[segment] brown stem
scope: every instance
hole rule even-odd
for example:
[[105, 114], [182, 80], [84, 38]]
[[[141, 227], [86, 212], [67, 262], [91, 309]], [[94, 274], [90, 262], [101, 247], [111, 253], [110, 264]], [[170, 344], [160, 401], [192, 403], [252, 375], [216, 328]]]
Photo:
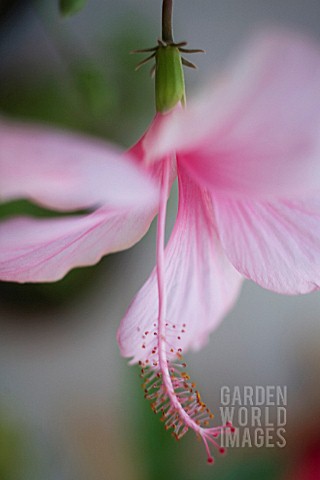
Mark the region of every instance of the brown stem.
[[173, 41], [172, 17], [173, 13], [173, 0], [163, 0], [162, 11], [162, 40], [166, 43], [172, 43]]

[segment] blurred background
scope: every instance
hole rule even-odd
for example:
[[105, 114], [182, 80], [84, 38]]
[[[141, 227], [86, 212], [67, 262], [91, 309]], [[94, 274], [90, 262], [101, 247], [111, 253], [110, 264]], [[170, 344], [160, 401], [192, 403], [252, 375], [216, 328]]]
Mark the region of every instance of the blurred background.
[[[212, 336], [207, 347], [200, 352], [187, 355], [189, 370], [207, 403], [214, 409], [220, 406], [220, 390], [221, 386], [262, 385], [288, 385], [288, 401], [287, 446], [283, 449], [231, 449], [226, 458], [218, 458], [215, 467], [207, 467], [203, 446], [189, 433], [179, 444], [173, 440], [143, 398], [138, 368], [127, 366], [127, 361], [120, 357], [115, 337], [117, 327], [130, 301], [154, 266], [154, 224], [145, 239], [129, 251], [106, 257], [95, 267], [73, 271], [62, 281], [49, 285], [30, 285], [0, 284], [0, 480], [159, 480], [163, 478], [233, 480], [320, 480], [320, 348], [320, 297], [318, 293], [297, 297], [284, 297], [263, 290], [250, 282], [246, 282], [236, 307]], [[61, 19], [57, 1], [0, 0], [0, 114], [80, 131], [108, 139], [128, 148], [142, 133], [154, 114], [153, 83], [148, 74], [149, 67], [134, 73], [137, 56], [129, 55], [130, 50], [153, 46], [160, 32], [160, 0], [89, 0], [86, 7], [74, 17]], [[198, 0], [175, 0], [175, 35], [177, 40], [188, 40], [191, 48], [204, 48], [207, 54], [193, 59], [199, 66], [198, 72], [186, 72], [188, 96], [201, 87], [207, 75], [216, 72], [234, 50], [252, 31], [265, 25], [287, 26], [320, 39], [320, 5], [318, 0]], [[0, 207], [1, 218], [16, 213], [51, 214], [20, 200]], [[176, 201], [173, 196], [170, 206], [170, 224], [174, 220]]]

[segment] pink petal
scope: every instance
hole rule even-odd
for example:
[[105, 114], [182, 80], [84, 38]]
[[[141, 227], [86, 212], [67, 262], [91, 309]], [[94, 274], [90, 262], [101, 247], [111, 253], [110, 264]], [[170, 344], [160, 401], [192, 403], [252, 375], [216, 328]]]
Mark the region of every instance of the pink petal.
[[157, 113], [150, 125], [139, 140], [129, 149], [128, 153], [129, 159], [145, 171], [153, 181], [155, 185], [160, 185], [161, 183], [163, 171], [163, 165], [165, 161], [169, 163], [170, 168], [169, 175], [169, 193], [177, 175], [176, 154], [165, 154], [163, 157], [159, 158], [157, 162], [151, 161], [148, 155], [148, 151], [152, 149], [153, 142], [155, 143], [162, 128], [173, 113], [173, 111], [165, 114]]
[[[179, 171], [179, 184], [180, 194], [178, 215], [174, 229], [165, 251], [166, 269], [166, 285], [168, 300], [167, 319], [172, 336], [171, 345], [175, 352], [181, 348], [184, 352], [190, 348], [198, 348], [206, 342], [209, 334], [217, 325], [236, 300], [242, 279], [225, 257], [216, 235], [212, 214], [212, 204], [206, 192], [198, 188], [185, 174]], [[155, 269], [149, 278], [133, 301], [120, 325], [118, 332], [118, 341], [122, 355], [133, 358], [132, 362], [146, 361], [156, 341], [154, 333], [158, 315], [158, 296]]]
[[[149, 158], [149, 152], [153, 152], [155, 154], [154, 150], [154, 146], [158, 144], [159, 136], [162, 130], [168, 121], [172, 116], [172, 112], [170, 112], [165, 114], [157, 113], [154, 118], [150, 125], [146, 131], [139, 140], [130, 150], [130, 154], [138, 160], [138, 162], [150, 167], [152, 163], [153, 158]], [[162, 158], [157, 158], [158, 161]], [[167, 153], [165, 151], [165, 156]]]
[[173, 121], [182, 109], [180, 102], [173, 110], [165, 113], [157, 113], [146, 131], [139, 140], [129, 151], [130, 156], [135, 159], [138, 165], [143, 165], [144, 169], [148, 171], [158, 182], [163, 170], [162, 165], [164, 159], [172, 158], [170, 178], [172, 182], [176, 177], [176, 161], [175, 163], [176, 153], [172, 147], [162, 149], [162, 145], [168, 125], [171, 126]]
[[197, 104], [190, 105], [186, 113], [177, 112], [163, 127], [159, 140], [155, 143], [153, 155], [158, 156], [171, 150], [179, 150], [181, 159], [191, 175], [212, 191], [231, 192], [239, 196], [246, 195], [265, 196], [304, 193], [319, 188], [320, 168], [320, 97], [319, 93], [320, 75], [320, 47], [303, 37], [287, 33], [272, 32], [256, 37], [241, 57], [220, 81], [212, 85]]
[[105, 204], [112, 206], [129, 206], [133, 204], [143, 206], [156, 201], [158, 197], [158, 192], [144, 171], [127, 158], [126, 160], [119, 150], [103, 141], [75, 134], [68, 134], [44, 128], [0, 121], [0, 193], [2, 200], [10, 200], [20, 198], [27, 198], [50, 208], [60, 210], [73, 210]]
[[144, 212], [133, 208], [113, 209], [101, 208], [90, 215], [84, 216], [75, 216], [48, 220], [28, 218], [17, 218], [6, 221], [0, 224], [0, 279], [5, 281], [28, 282], [46, 282], [55, 281], [63, 277], [70, 269], [80, 266], [92, 265], [98, 262], [103, 255], [128, 248], [135, 243], [144, 235], [148, 228], [155, 212], [151, 210]]
[[218, 197], [214, 199], [214, 205], [220, 240], [231, 262], [239, 272], [266, 288], [281, 293], [291, 294], [306, 293], [320, 288], [320, 195], [304, 201], [293, 201], [287, 200], [268, 202], [256, 202]]

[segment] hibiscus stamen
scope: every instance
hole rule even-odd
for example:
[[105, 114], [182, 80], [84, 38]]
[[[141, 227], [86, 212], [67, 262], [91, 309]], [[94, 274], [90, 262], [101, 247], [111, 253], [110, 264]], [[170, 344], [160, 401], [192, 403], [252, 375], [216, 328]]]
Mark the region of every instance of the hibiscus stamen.
[[160, 413], [166, 430], [172, 429], [173, 436], [178, 440], [182, 438], [187, 432], [191, 428], [203, 442], [207, 453], [208, 463], [213, 464], [213, 457], [210, 450], [210, 443], [221, 454], [225, 454], [225, 449], [221, 447], [216, 440], [224, 429], [234, 432], [234, 427], [229, 423], [224, 426], [214, 427], [210, 427], [210, 423], [214, 416], [210, 410], [202, 400], [198, 390], [185, 370], [186, 364], [183, 362], [167, 360], [164, 368], [157, 362], [157, 367], [145, 365], [147, 364], [140, 361], [141, 371], [141, 376], [144, 380], [143, 386], [146, 399], [150, 400], [152, 409], [156, 415]]
[[[182, 359], [182, 349], [175, 346], [181, 341], [188, 326], [184, 323], [181, 327], [167, 320], [167, 297], [165, 277], [165, 241], [166, 207], [169, 190], [170, 159], [167, 159], [164, 164], [161, 188], [157, 234], [157, 280], [159, 304], [158, 319], [153, 325], [152, 329], [141, 332], [143, 341], [148, 337], [154, 340], [148, 344], [148, 349], [143, 354], [144, 360], [140, 362], [141, 370], [141, 376], [144, 380], [143, 387], [146, 399], [150, 400], [152, 409], [156, 414], [160, 413], [166, 430], [172, 429], [173, 436], [178, 440], [191, 428], [203, 442], [207, 453], [208, 463], [213, 463], [213, 457], [210, 450], [210, 446], [215, 447], [221, 453], [225, 453], [216, 440], [223, 429], [232, 429], [231, 424], [217, 427], [209, 427], [214, 415], [202, 400], [199, 392], [186, 371], [186, 364]], [[146, 345], [142, 343], [142, 350], [146, 350]]]

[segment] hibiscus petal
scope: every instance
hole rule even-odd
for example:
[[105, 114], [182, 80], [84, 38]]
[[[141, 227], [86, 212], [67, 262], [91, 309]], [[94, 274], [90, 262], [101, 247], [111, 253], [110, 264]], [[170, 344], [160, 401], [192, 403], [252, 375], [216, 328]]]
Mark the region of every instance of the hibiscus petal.
[[74, 216], [47, 220], [22, 217], [8, 220], [0, 224], [0, 279], [5, 281], [28, 282], [47, 282], [59, 280], [72, 268], [80, 266], [92, 265], [98, 262], [103, 255], [128, 248], [139, 240], [146, 233], [155, 212], [142, 212], [134, 208], [112, 209], [102, 208], [91, 214], [84, 216]]
[[147, 169], [154, 173], [157, 177], [162, 174], [162, 167], [158, 164], [166, 158], [175, 157], [175, 153], [171, 148], [163, 150], [162, 146], [163, 136], [167, 125], [171, 125], [170, 121], [180, 112], [182, 111], [182, 107], [180, 103], [170, 112], [162, 113], [157, 113], [146, 131], [135, 145], [131, 148], [129, 152], [133, 157], [137, 159], [138, 164], [142, 164]]
[[[168, 343], [175, 353], [180, 349], [198, 348], [206, 342], [209, 334], [217, 325], [236, 300], [240, 288], [241, 278], [226, 258], [216, 235], [212, 214], [212, 203], [206, 192], [198, 188], [183, 172], [179, 171], [179, 210], [175, 226], [165, 251], [165, 257], [167, 301]], [[133, 301], [121, 323], [117, 336], [122, 356], [133, 357], [132, 363], [146, 360], [155, 344], [158, 312], [158, 297], [156, 272], [154, 269], [149, 278]]]
[[320, 288], [320, 194], [319, 197], [303, 201], [293, 201], [287, 200], [268, 202], [256, 202], [218, 197], [214, 199], [214, 206], [221, 242], [231, 262], [239, 272], [266, 288], [281, 293], [291, 294], [306, 293]]
[[131, 161], [123, 156], [119, 150], [103, 141], [74, 134], [69, 134], [38, 127], [0, 121], [0, 199], [9, 200], [20, 198], [27, 198], [50, 208], [63, 211], [80, 209], [105, 204], [110, 206], [147, 205], [155, 201], [158, 196], [158, 192], [145, 172]]
[[263, 196], [305, 193], [319, 188], [320, 168], [320, 97], [319, 93], [320, 75], [320, 49], [310, 41], [294, 34], [273, 32], [256, 37], [236, 64], [227, 72], [227, 76], [211, 87], [195, 105], [190, 104], [187, 112], [176, 112], [163, 127], [154, 146], [153, 155], [158, 156], [173, 149], [179, 150], [181, 160], [189, 171], [200, 183], [213, 191], [231, 192], [239, 196], [248, 195]]

